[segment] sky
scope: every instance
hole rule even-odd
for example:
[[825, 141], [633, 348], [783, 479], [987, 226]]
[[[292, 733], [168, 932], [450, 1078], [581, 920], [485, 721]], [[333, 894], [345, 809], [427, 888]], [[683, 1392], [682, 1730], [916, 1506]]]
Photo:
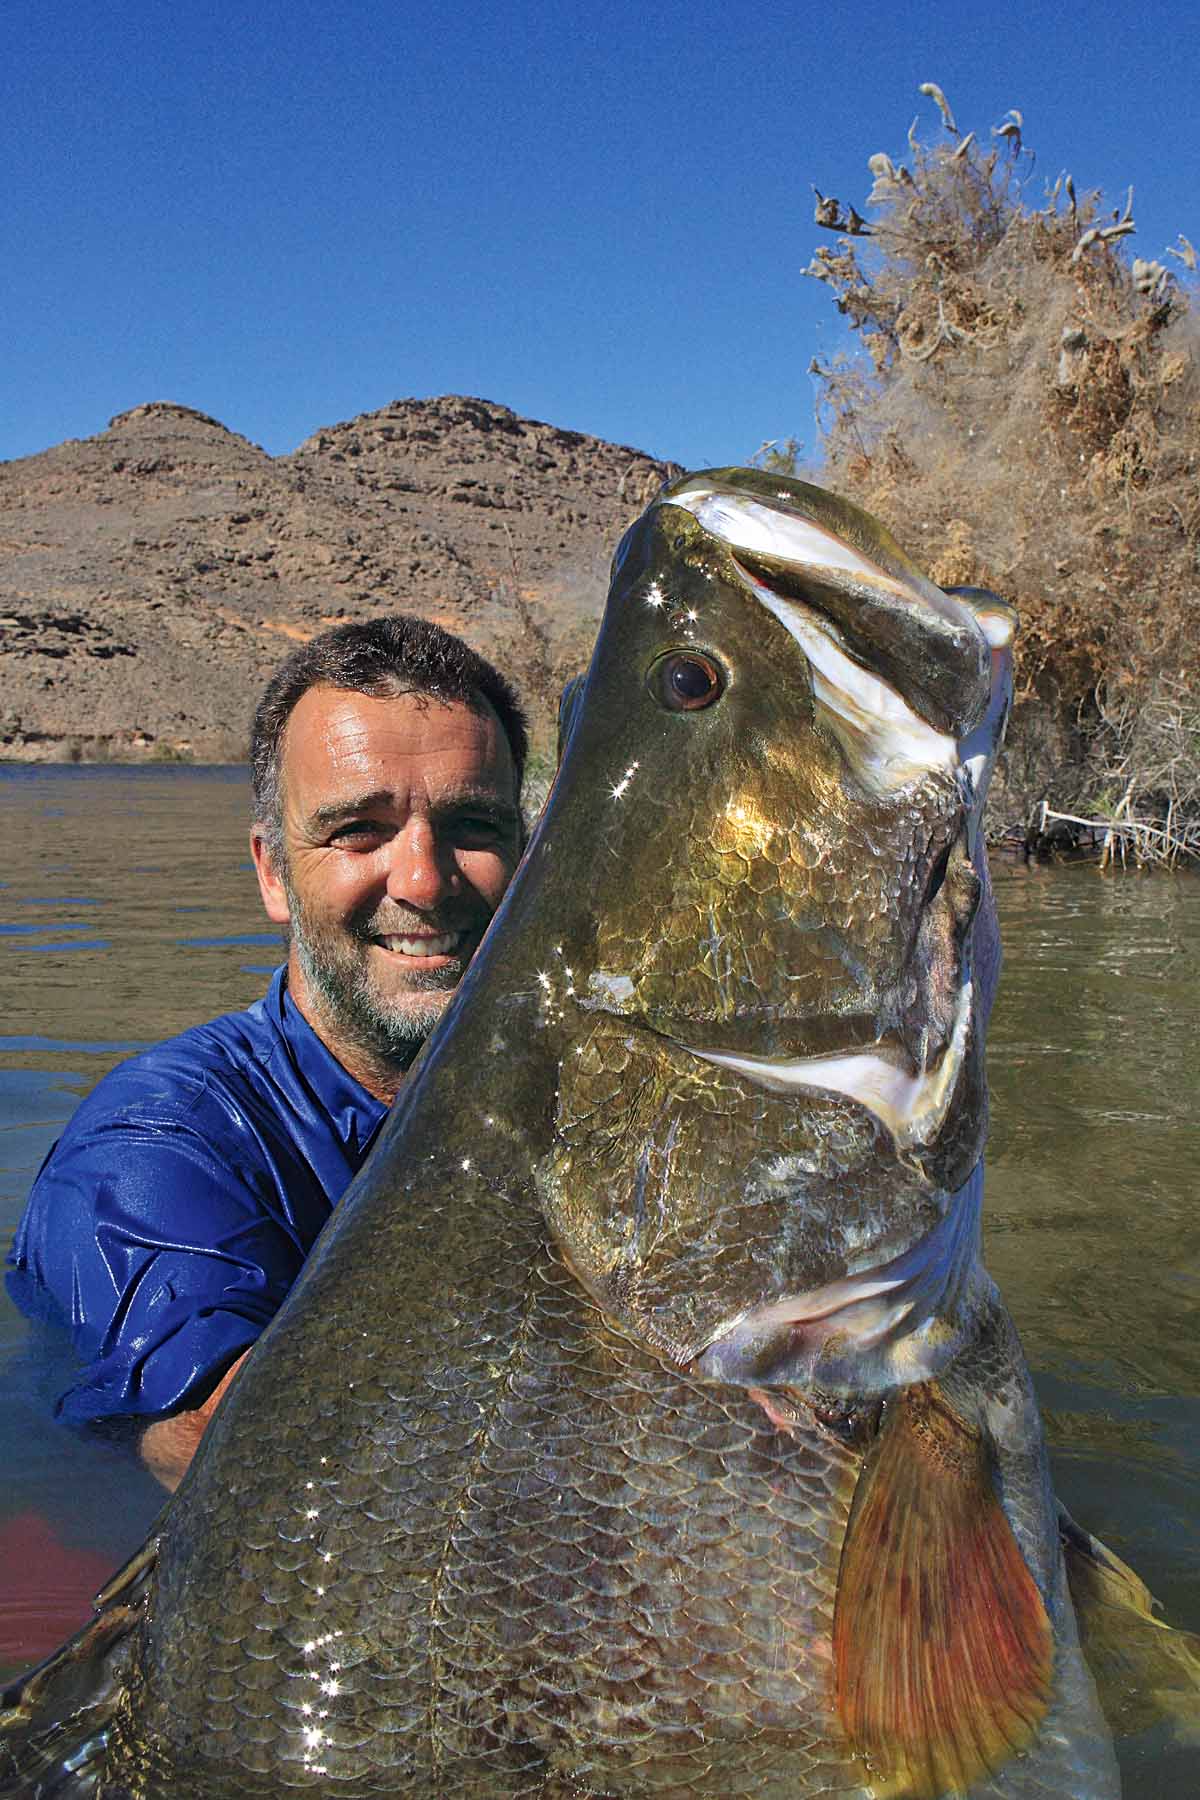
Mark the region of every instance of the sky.
[[6, 0], [0, 14], [0, 460], [103, 430], [113, 414], [154, 398], [195, 406], [278, 455], [321, 428], [404, 397], [467, 392], [694, 467], [746, 461], [764, 441], [792, 436], [817, 454], [811, 363], [847, 341], [826, 289], [800, 274], [819, 242], [810, 183], [863, 207], [873, 151], [902, 157], [911, 119], [936, 135], [939, 118], [918, 84], [939, 81], [963, 127], [985, 139], [1012, 106], [1024, 113], [1032, 205], [1061, 169], [1120, 204], [1133, 183], [1137, 254], [1160, 257], [1181, 231], [1200, 246], [1200, 33], [1183, 3], [1028, 5], [739, 4], [737, 0], [588, 0], [586, 7], [507, 0], [253, 0]]

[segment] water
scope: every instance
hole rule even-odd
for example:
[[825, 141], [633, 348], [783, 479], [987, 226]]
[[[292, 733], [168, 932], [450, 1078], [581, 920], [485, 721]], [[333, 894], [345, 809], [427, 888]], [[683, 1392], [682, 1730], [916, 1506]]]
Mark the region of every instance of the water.
[[[44, 1156], [81, 1097], [123, 1056], [219, 1011], [245, 1006], [259, 994], [279, 953], [278, 935], [265, 927], [248, 858], [246, 770], [55, 768], [0, 765], [0, 1196], [0, 1255], [7, 1251], [23, 1198]], [[0, 1657], [0, 1673], [38, 1659], [87, 1616], [89, 1595], [142, 1539], [162, 1504], [163, 1490], [117, 1445], [73, 1435], [49, 1420], [49, 1402], [68, 1380], [59, 1339], [32, 1329], [0, 1293]]]
[[[1090, 867], [1042, 870], [1000, 864], [996, 871], [1007, 966], [991, 1033], [992, 1125], [988, 1185], [988, 1259], [1018, 1323], [1046, 1414], [1058, 1491], [1074, 1514], [1137, 1568], [1177, 1621], [1200, 1631], [1200, 1524], [1194, 1499], [1200, 1466], [1200, 1348], [1194, 1323], [1200, 1284], [1200, 1141], [1193, 1125], [1200, 1063], [1200, 879], [1101, 875]], [[0, 1235], [5, 1249], [31, 1178], [80, 1097], [125, 1054], [223, 1010], [244, 1006], [262, 992], [279, 948], [261, 913], [248, 857], [245, 770], [0, 768]], [[61, 1368], [54, 1347], [0, 1300], [0, 1468], [0, 1672], [31, 1662], [81, 1620], [97, 1584], [145, 1535], [163, 1496], [119, 1447], [72, 1436], [45, 1416]], [[1195, 1764], [1151, 1734], [1123, 1749], [1127, 1793], [1183, 1798], [1196, 1792]]]

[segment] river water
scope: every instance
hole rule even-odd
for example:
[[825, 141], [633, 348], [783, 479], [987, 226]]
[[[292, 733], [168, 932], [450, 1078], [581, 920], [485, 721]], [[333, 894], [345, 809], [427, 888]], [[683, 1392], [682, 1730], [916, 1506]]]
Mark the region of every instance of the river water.
[[[1177, 1622], [1200, 1631], [1200, 1346], [1196, 1305], [1200, 1290], [1200, 1136], [1194, 1127], [1200, 1057], [1200, 881], [1193, 876], [1101, 875], [1094, 867], [1040, 868], [1001, 863], [994, 869], [1007, 961], [990, 1040], [992, 1119], [987, 1197], [987, 1254], [1022, 1336], [1045, 1412], [1058, 1491], [1075, 1516], [1135, 1566]], [[237, 769], [0, 767], [0, 1247], [7, 1248], [28, 1184], [77, 1102], [123, 1055], [261, 994], [279, 947], [261, 914], [247, 852], [247, 772]], [[62, 1372], [57, 1346], [0, 1299], [0, 1674], [35, 1660], [84, 1618], [90, 1595], [145, 1535], [163, 1496], [118, 1446], [76, 1437], [49, 1421], [48, 1403]], [[1196, 1762], [1150, 1733], [1122, 1749], [1127, 1794], [1179, 1797], [1197, 1792]]]

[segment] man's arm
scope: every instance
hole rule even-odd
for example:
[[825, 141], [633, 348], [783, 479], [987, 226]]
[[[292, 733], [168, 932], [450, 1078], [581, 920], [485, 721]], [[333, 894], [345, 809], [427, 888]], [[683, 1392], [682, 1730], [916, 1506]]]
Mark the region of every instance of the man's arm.
[[222, 1378], [208, 1399], [195, 1408], [186, 1410], [168, 1418], [151, 1422], [142, 1433], [138, 1444], [139, 1454], [151, 1472], [170, 1492], [174, 1492], [194, 1455], [211, 1417], [248, 1355], [248, 1351], [242, 1353]]
[[249, 1154], [240, 1168], [217, 1152], [203, 1116], [166, 1117], [160, 1107], [152, 1122], [124, 1115], [83, 1118], [67, 1132], [35, 1182], [17, 1237], [13, 1260], [26, 1279], [14, 1296], [28, 1311], [56, 1311], [69, 1328], [82, 1364], [76, 1380], [56, 1403], [56, 1415], [69, 1424], [122, 1419], [137, 1426], [145, 1458], [165, 1485], [176, 1484], [233, 1372], [286, 1296], [319, 1225], [290, 1216], [283, 1181], [254, 1168]]

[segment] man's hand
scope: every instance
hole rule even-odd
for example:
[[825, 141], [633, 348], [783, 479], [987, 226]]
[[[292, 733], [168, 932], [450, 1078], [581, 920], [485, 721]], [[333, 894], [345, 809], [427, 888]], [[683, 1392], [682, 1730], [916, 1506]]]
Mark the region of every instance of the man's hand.
[[151, 1423], [142, 1434], [138, 1452], [151, 1472], [170, 1492], [174, 1492], [193, 1457], [210, 1419], [249, 1352], [247, 1350], [231, 1366], [207, 1400], [198, 1407]]

